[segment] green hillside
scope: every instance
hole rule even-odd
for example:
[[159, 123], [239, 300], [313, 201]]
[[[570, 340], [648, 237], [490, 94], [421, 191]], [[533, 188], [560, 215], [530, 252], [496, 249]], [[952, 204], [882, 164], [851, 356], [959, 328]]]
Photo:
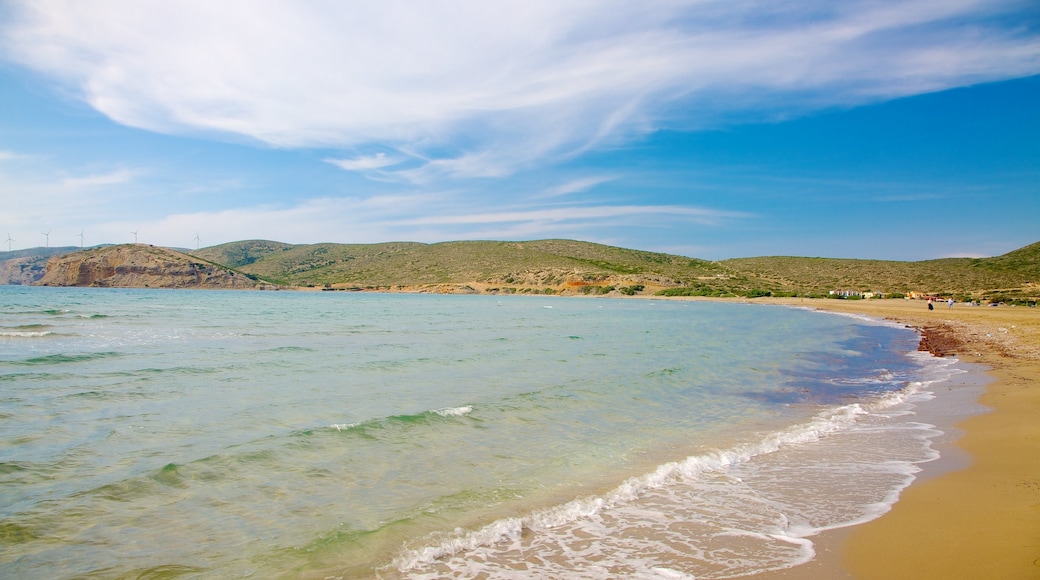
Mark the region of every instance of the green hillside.
[[774, 292], [793, 292], [801, 294], [824, 294], [834, 290], [870, 291], [887, 294], [914, 292], [925, 292], [968, 299], [1012, 299], [1040, 296], [1040, 242], [1000, 256], [991, 258], [954, 258], [914, 262], [792, 257], [767, 257], [732, 259], [720, 263], [733, 273], [759, 282], [760, 287]]
[[272, 254], [293, 249], [294, 245], [264, 240], [249, 240], [224, 244], [200, 249], [195, 251], [187, 250], [182, 251], [213, 262], [236, 268], [251, 264]]
[[321, 244], [279, 247], [270, 243], [262, 248], [255, 242], [237, 242], [202, 250], [195, 255], [220, 263], [223, 256], [249, 256], [252, 261], [237, 260], [227, 264], [269, 280], [301, 285], [348, 284], [366, 287], [477, 282], [509, 284], [518, 279], [549, 283], [562, 281], [564, 277], [596, 279], [621, 276], [656, 276], [668, 278], [670, 284], [722, 272], [721, 268], [714, 263], [682, 257], [567, 240], [542, 240], [530, 242], [471, 241], [428, 244], [401, 242], [359, 245]]
[[[1034, 302], [1040, 299], [1040, 242], [991, 258], [956, 258], [913, 262], [780, 256], [732, 259], [716, 262], [570, 240], [505, 241], [467, 241], [427, 244], [412, 242], [295, 245], [265, 240], [247, 240], [187, 252], [201, 260], [233, 269], [251, 278], [284, 286], [421, 291], [450, 291], [508, 293], [656, 294], [702, 296], [828, 296], [837, 291], [901, 296], [908, 292], [925, 293], [964, 300]], [[57, 253], [78, 254], [81, 250], [38, 248], [0, 256], [0, 284], [33, 284], [43, 277], [47, 257]]]
[[431, 244], [400, 242], [373, 244], [329, 244], [295, 245], [253, 240], [202, 249], [195, 255], [280, 284], [345, 288], [392, 288], [440, 285], [479, 285], [474, 291], [603, 292], [625, 288], [640, 293], [717, 296], [752, 296], [771, 295], [828, 296], [833, 291], [873, 292], [891, 296], [914, 292], [956, 297], [960, 299], [1036, 300], [1040, 293], [1040, 242], [991, 259], [958, 258], [912, 262], [826, 258], [776, 257], [741, 258], [716, 262], [570, 240], [545, 240], [522, 242], [472, 241]]

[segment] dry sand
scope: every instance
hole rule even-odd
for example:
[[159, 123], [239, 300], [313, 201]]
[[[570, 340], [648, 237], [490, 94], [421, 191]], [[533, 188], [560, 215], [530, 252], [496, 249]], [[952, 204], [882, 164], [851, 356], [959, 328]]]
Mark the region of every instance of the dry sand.
[[1000, 307], [937, 304], [931, 312], [924, 301], [772, 299], [768, 302], [867, 315], [898, 321], [924, 331], [924, 345], [938, 353], [985, 365], [994, 379], [978, 401], [993, 411], [972, 417], [959, 424], [965, 435], [955, 443], [970, 456], [969, 466], [910, 485], [890, 512], [877, 520], [818, 539], [818, 560], [786, 571], [760, 576], [800, 580], [829, 578], [900, 579], [1040, 579], [1040, 308]]

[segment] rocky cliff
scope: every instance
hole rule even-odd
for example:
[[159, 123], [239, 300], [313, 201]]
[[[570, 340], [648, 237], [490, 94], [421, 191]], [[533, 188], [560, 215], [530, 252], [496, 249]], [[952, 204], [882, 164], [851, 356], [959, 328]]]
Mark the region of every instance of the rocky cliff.
[[173, 250], [141, 244], [127, 244], [81, 251], [51, 258], [46, 263], [45, 272], [34, 284], [49, 286], [90, 286], [96, 287], [254, 289], [258, 283], [245, 275]]
[[32, 285], [44, 275], [47, 257], [35, 257], [23, 257], [0, 261], [0, 284], [19, 285]]

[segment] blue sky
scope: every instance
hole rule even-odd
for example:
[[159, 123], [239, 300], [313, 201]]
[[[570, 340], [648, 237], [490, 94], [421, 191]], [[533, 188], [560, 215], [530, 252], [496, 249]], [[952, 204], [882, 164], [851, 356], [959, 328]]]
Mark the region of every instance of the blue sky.
[[736, 0], [423, 2], [227, 1], [0, 1], [0, 223], [1, 249], [45, 246], [133, 242], [182, 247], [258, 238], [297, 243], [569, 238], [710, 259], [766, 255], [790, 255], [918, 260], [941, 257], [997, 255], [1040, 240], [1040, 6], [1033, 0], [876, 0], [773, 2]]

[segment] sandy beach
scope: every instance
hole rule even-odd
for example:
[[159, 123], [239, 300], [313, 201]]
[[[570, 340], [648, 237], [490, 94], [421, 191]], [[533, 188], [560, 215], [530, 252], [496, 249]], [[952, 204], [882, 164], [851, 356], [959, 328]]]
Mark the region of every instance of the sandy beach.
[[770, 302], [865, 315], [897, 321], [921, 329], [925, 337], [921, 345], [938, 354], [985, 366], [993, 379], [978, 402], [992, 410], [958, 423], [965, 435], [954, 444], [967, 453], [966, 466], [912, 484], [888, 514], [861, 526], [817, 538], [818, 560], [806, 565], [761, 577], [799, 579], [847, 578], [882, 579], [937, 579], [966, 578], [1040, 579], [1040, 338], [1040, 309], [1002, 306], [998, 307], [938, 304], [931, 312], [924, 301], [766, 299]]

